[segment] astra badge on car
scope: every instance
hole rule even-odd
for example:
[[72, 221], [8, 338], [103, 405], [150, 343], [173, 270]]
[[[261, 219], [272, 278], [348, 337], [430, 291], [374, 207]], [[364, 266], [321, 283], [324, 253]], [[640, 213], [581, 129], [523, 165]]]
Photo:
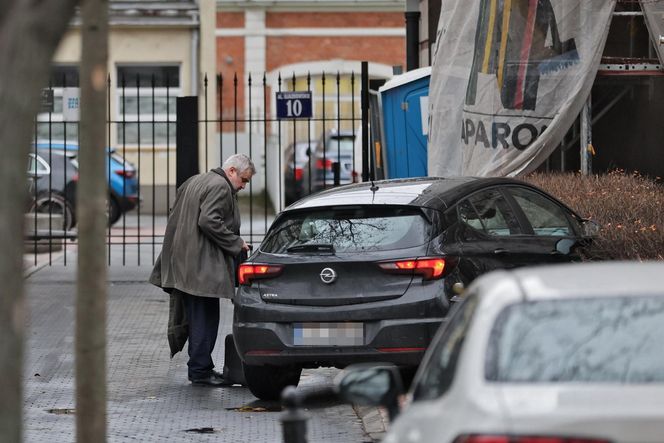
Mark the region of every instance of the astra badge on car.
[[326, 284], [330, 284], [334, 282], [336, 280], [337, 276], [336, 272], [331, 268], [324, 268], [320, 273], [320, 277], [322, 282]]

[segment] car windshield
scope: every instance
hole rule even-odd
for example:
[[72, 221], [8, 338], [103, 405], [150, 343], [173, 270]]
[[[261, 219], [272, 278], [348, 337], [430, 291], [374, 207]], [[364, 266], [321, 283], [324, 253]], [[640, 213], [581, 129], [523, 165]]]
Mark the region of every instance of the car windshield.
[[[305, 212], [299, 211], [283, 215], [271, 229], [267, 237], [261, 246], [261, 251], [278, 254], [284, 253], [296, 246], [321, 244], [333, 246], [322, 249], [326, 251], [333, 250], [338, 253], [348, 252], [379, 251], [408, 248], [424, 244], [428, 240], [429, 224], [421, 212], [417, 208], [391, 207], [348, 207], [320, 208]], [[302, 251], [310, 251], [308, 247]]]
[[616, 298], [596, 298], [537, 301], [511, 305], [502, 311], [495, 322], [487, 352], [485, 374], [486, 380], [502, 382], [554, 383], [561, 382], [645, 383], [664, 381], [664, 355], [661, 351], [661, 345], [664, 341], [664, 297], [620, 297]]

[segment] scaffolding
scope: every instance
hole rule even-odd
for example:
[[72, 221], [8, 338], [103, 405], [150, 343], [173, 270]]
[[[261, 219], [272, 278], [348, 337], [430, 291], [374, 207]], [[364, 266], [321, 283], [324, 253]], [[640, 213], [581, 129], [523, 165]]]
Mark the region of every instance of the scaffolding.
[[[569, 170], [568, 163], [576, 163], [570, 161], [570, 149], [579, 146], [579, 171], [583, 174], [592, 173], [592, 161], [595, 151], [592, 142], [592, 126], [599, 121], [626, 97], [634, 94], [634, 89], [638, 86], [648, 86], [652, 96], [656, 79], [664, 75], [663, 65], [660, 59], [664, 50], [664, 30], [648, 23], [641, 4], [647, 2], [664, 12], [664, 0], [617, 0], [609, 32], [591, 95], [580, 113], [576, 121], [558, 148], [547, 161], [543, 168], [547, 170], [556, 169], [552, 164], [556, 163], [561, 171]], [[623, 128], [613, 128], [619, 131]]]

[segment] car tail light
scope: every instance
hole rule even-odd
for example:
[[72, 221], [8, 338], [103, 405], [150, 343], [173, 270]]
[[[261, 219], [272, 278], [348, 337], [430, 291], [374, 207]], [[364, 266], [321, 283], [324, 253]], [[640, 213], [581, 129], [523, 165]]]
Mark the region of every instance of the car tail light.
[[298, 181], [302, 180], [303, 176], [303, 169], [301, 168], [295, 168], [294, 173], [294, 177], [296, 181]]
[[316, 164], [316, 168], [318, 169], [322, 169], [331, 170], [332, 168], [333, 161], [330, 159], [325, 159], [325, 161], [322, 160], [324, 159], [317, 159]]
[[238, 273], [238, 281], [240, 285], [251, 285], [251, 282], [255, 279], [275, 277], [281, 273], [283, 266], [279, 265], [259, 264], [253, 263], [244, 263], [239, 266]]
[[117, 174], [117, 175], [122, 176], [128, 179], [130, 179], [134, 177], [135, 176], [135, 172], [134, 170], [130, 170], [121, 169], [113, 171]]
[[507, 435], [484, 435], [477, 434], [473, 435], [461, 435], [454, 440], [454, 443], [610, 443], [608, 440], [602, 439], [571, 437], [567, 436], [563, 437], [553, 436], [529, 436]]
[[446, 265], [446, 259], [442, 257], [430, 257], [424, 258], [408, 259], [379, 263], [380, 268], [390, 273], [422, 275], [424, 281], [425, 280], [438, 279], [445, 275], [447, 266]]

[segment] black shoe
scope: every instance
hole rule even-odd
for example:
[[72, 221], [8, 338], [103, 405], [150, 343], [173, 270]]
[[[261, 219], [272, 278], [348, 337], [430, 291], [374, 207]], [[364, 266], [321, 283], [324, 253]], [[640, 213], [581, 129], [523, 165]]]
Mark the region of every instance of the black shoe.
[[232, 385], [233, 383], [223, 378], [221, 374], [214, 372], [206, 377], [201, 378], [191, 379], [190, 380], [193, 386], [223, 387]]

